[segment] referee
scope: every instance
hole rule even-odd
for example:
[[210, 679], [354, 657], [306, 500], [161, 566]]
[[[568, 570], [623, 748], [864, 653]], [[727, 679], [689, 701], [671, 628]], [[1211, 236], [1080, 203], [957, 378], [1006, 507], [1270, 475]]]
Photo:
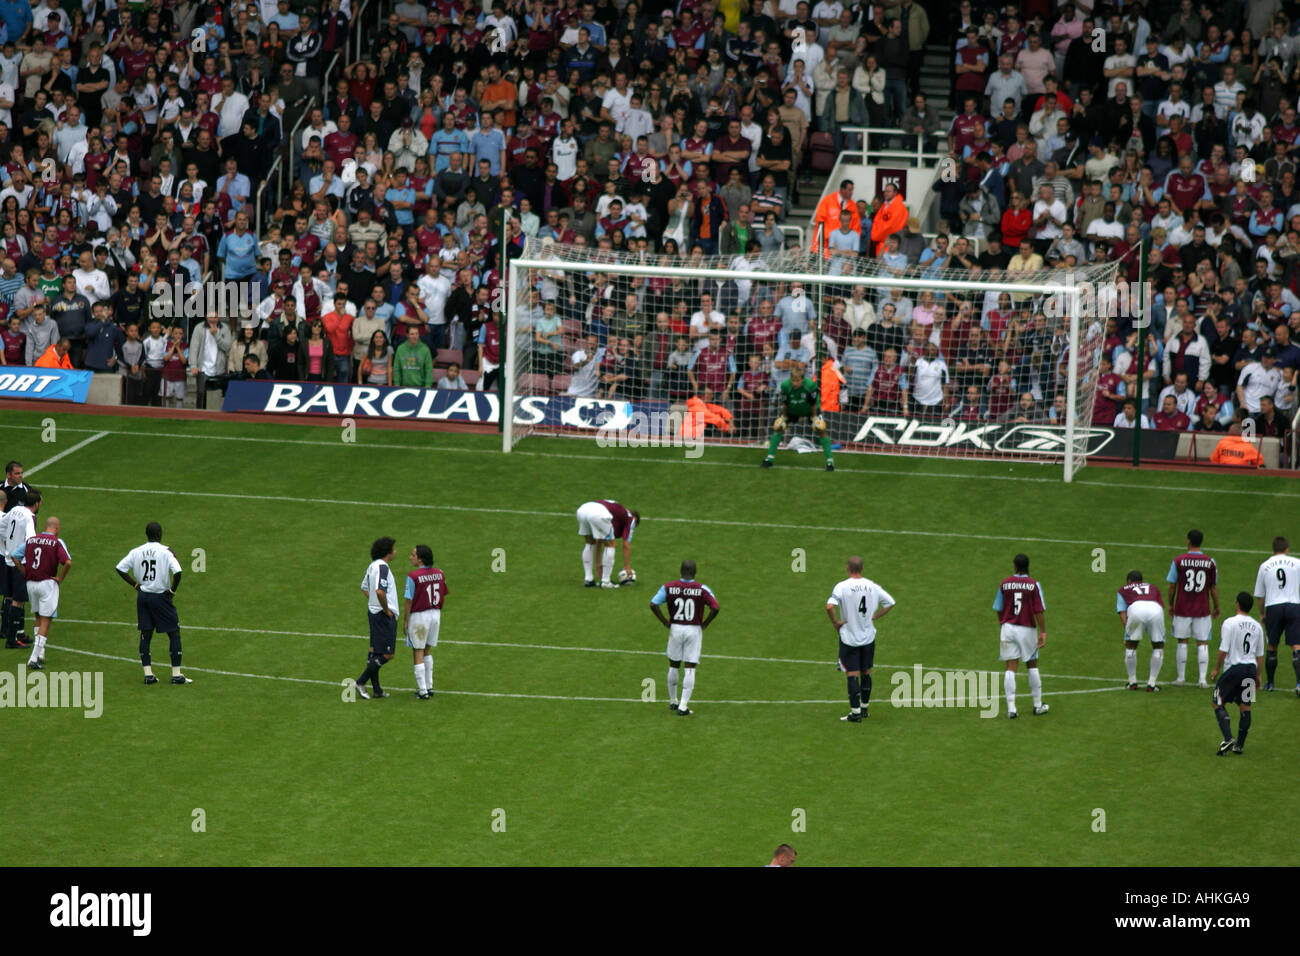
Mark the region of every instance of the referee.
[[[1236, 598], [1236, 614], [1222, 623], [1220, 646], [1214, 670], [1209, 676], [1214, 681], [1226, 661], [1229, 667], [1217, 681], [1212, 696], [1212, 705], [1223, 737], [1216, 755], [1222, 756], [1230, 750], [1241, 755], [1251, 723], [1251, 705], [1257, 685], [1263, 633], [1260, 624], [1248, 616], [1254, 602], [1250, 594], [1243, 591]], [[1240, 718], [1237, 738], [1233, 739], [1230, 720], [1225, 704], [1238, 703]]]
[[[22, 605], [13, 603], [11, 592], [9, 563], [7, 558], [0, 563], [0, 591], [4, 595], [0, 605], [0, 635], [4, 640], [6, 648], [23, 648], [27, 646], [24, 633], [24, 615]], [[6, 464], [5, 480], [2, 489], [4, 494], [3, 511], [6, 515], [17, 506], [26, 504], [26, 497], [32, 490], [23, 480], [23, 465], [14, 459]], [[22, 568], [16, 568], [20, 576]]]
[[1300, 697], [1300, 560], [1289, 555], [1289, 540], [1279, 535], [1273, 539], [1273, 555], [1259, 566], [1254, 591], [1254, 598], [1262, 601], [1260, 620], [1265, 629], [1267, 650], [1265, 656], [1266, 681], [1263, 687], [1264, 691], [1272, 691], [1278, 662], [1278, 645], [1283, 635], [1292, 651], [1292, 662], [1296, 677], [1295, 693]]
[[144, 684], [149, 685], [159, 683], [151, 667], [150, 645], [155, 630], [165, 633], [169, 636], [169, 651], [172, 670], [171, 683], [181, 685], [194, 682], [181, 673], [182, 647], [179, 620], [173, 601], [180, 584], [182, 569], [172, 550], [161, 543], [162, 527], [157, 521], [146, 525], [146, 543], [131, 550], [116, 566], [117, 574], [137, 592], [137, 616], [140, 635], [139, 653], [144, 672]]
[[370, 552], [371, 559], [360, 588], [366, 593], [368, 601], [370, 646], [366, 669], [355, 681], [356, 692], [364, 699], [371, 699], [372, 693], [367, 693], [364, 685], [370, 681], [374, 698], [381, 698], [390, 696], [380, 686], [379, 671], [395, 654], [399, 600], [398, 590], [389, 564], [395, 553], [395, 539], [383, 536], [373, 543]]

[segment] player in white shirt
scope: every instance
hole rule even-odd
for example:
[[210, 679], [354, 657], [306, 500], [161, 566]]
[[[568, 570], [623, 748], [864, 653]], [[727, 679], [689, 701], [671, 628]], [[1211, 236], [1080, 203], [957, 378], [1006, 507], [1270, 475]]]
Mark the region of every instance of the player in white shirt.
[[137, 621], [140, 634], [139, 653], [144, 671], [144, 684], [149, 685], [159, 683], [151, 668], [150, 644], [155, 630], [168, 634], [173, 684], [189, 684], [193, 681], [181, 673], [182, 648], [179, 620], [172, 600], [180, 585], [182, 569], [172, 550], [161, 543], [162, 527], [158, 522], [150, 522], [146, 527], [146, 543], [131, 550], [116, 566], [117, 574], [137, 592]]
[[22, 504], [15, 505], [0, 518], [0, 543], [4, 551], [3, 564], [0, 564], [0, 583], [3, 587], [4, 605], [4, 628], [5, 646], [9, 648], [23, 648], [27, 646], [23, 629], [24, 607], [29, 598], [23, 564], [12, 557], [13, 552], [35, 533], [34, 515], [40, 510], [41, 493], [29, 488]]
[[873, 665], [876, 633], [875, 621], [889, 612], [897, 604], [887, 591], [863, 575], [863, 558], [855, 555], [848, 559], [846, 566], [849, 576], [836, 584], [826, 603], [826, 612], [838, 635], [840, 664], [846, 673], [850, 712], [840, 720], [859, 723], [866, 715], [872, 686], [871, 673]]
[[[390, 537], [382, 537], [374, 541], [370, 550], [371, 561], [361, 583], [361, 590], [367, 594], [370, 646], [366, 668], [354, 683], [356, 693], [364, 699], [383, 698], [390, 695], [380, 687], [378, 672], [395, 655], [399, 600], [398, 585], [388, 563], [395, 554], [395, 540]], [[372, 693], [367, 693], [364, 684], [371, 682]]]
[[1273, 539], [1273, 555], [1261, 564], [1258, 570], [1253, 596], [1261, 601], [1260, 620], [1265, 629], [1267, 650], [1265, 656], [1266, 681], [1263, 689], [1271, 692], [1274, 688], [1274, 679], [1278, 661], [1277, 649], [1282, 635], [1292, 650], [1292, 661], [1296, 674], [1295, 693], [1300, 697], [1300, 560], [1289, 555], [1289, 540], [1279, 535]]
[[[1212, 706], [1224, 739], [1216, 752], [1220, 757], [1229, 751], [1241, 754], [1251, 722], [1251, 708], [1258, 682], [1258, 672], [1261, 659], [1260, 648], [1264, 641], [1263, 628], [1248, 615], [1254, 603], [1250, 593], [1240, 592], [1236, 599], [1236, 614], [1222, 623], [1220, 646], [1215, 667], [1209, 676], [1212, 681], [1218, 678], [1212, 695]], [[1238, 704], [1240, 715], [1238, 733], [1234, 741], [1229, 717], [1225, 705], [1234, 702]], [[1217, 677], [1226, 660], [1228, 666], [1222, 678]]]

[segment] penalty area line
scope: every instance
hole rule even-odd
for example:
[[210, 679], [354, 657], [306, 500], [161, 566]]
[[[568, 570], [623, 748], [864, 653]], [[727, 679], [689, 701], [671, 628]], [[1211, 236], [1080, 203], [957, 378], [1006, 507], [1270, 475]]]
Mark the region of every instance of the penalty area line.
[[[578, 702], [604, 702], [661, 705], [662, 701], [647, 701], [639, 697], [605, 697], [599, 696], [530, 694], [438, 689], [436, 694], [476, 697]], [[186, 670], [195, 673], [331, 687], [342, 689], [347, 679], [335, 681], [319, 679], [254, 673], [196, 666], [185, 666]], [[701, 703], [735, 705], [844, 704], [844, 698], [787, 700], [714, 700], [696, 696], [696, 701]], [[138, 665], [139, 659], [49, 644], [48, 649], [111, 661]], [[1058, 696], [1099, 693], [1127, 689], [1122, 685], [1111, 687], [1063, 691], [1044, 691], [1042, 696]], [[914, 699], [904, 705], [901, 701], [897, 706], [912, 709], [926, 707], [922, 701]], [[390, 685], [389, 690], [414, 694], [415, 688]], [[931, 702], [931, 708], [936, 703], [968, 703], [960, 698], [946, 698], [941, 701]], [[877, 703], [883, 703], [886, 698], [880, 698]], [[968, 709], [979, 709], [972, 704]]]
[[[463, 647], [478, 647], [498, 649], [517, 649], [664, 657], [661, 651], [618, 648], [605, 648], [510, 642], [476, 641], [441, 639], [439, 644]], [[185, 625], [186, 630], [293, 637], [369, 640], [365, 635], [322, 632], [312, 632], [191, 625]], [[708, 654], [707, 660], [739, 662], [808, 665], [835, 667], [835, 661], [824, 659], [799, 659], [721, 654]], [[919, 666], [923, 671], [1002, 674], [1001, 670], [926, 665], [922, 664], [894, 665], [876, 663], [873, 668], [912, 672]], [[76, 619], [59, 619], [60, 625], [69, 624], [128, 628], [133, 629], [137, 626], [131, 622]], [[1118, 679], [1085, 675], [1052, 674], [1044, 672], [1043, 677], [1058, 680], [1092, 681], [1109, 683]]]
[[53, 464], [84, 447], [110, 434], [110, 431], [99, 431], [46, 460], [24, 470], [24, 475], [29, 476]]

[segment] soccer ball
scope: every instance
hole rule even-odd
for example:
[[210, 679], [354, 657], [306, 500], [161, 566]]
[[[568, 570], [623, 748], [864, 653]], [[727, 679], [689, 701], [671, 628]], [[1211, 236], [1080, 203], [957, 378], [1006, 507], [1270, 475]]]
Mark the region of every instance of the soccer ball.
[[620, 570], [619, 575], [619, 585], [636, 583], [636, 573], [634, 569], [629, 573], [627, 570]]

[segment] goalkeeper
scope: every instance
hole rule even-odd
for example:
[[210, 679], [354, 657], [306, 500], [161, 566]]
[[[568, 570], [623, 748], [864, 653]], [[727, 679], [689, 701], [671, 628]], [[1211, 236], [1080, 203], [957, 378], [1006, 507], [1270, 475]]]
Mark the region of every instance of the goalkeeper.
[[801, 362], [793, 362], [790, 368], [790, 377], [780, 384], [779, 399], [782, 411], [773, 423], [767, 456], [761, 463], [761, 467], [768, 468], [772, 467], [775, 455], [789, 422], [795, 419], [810, 419], [814, 433], [824, 452], [827, 471], [834, 471], [831, 441], [828, 435], [826, 422], [820, 413], [818, 387], [813, 381], [805, 378], [804, 367]]

